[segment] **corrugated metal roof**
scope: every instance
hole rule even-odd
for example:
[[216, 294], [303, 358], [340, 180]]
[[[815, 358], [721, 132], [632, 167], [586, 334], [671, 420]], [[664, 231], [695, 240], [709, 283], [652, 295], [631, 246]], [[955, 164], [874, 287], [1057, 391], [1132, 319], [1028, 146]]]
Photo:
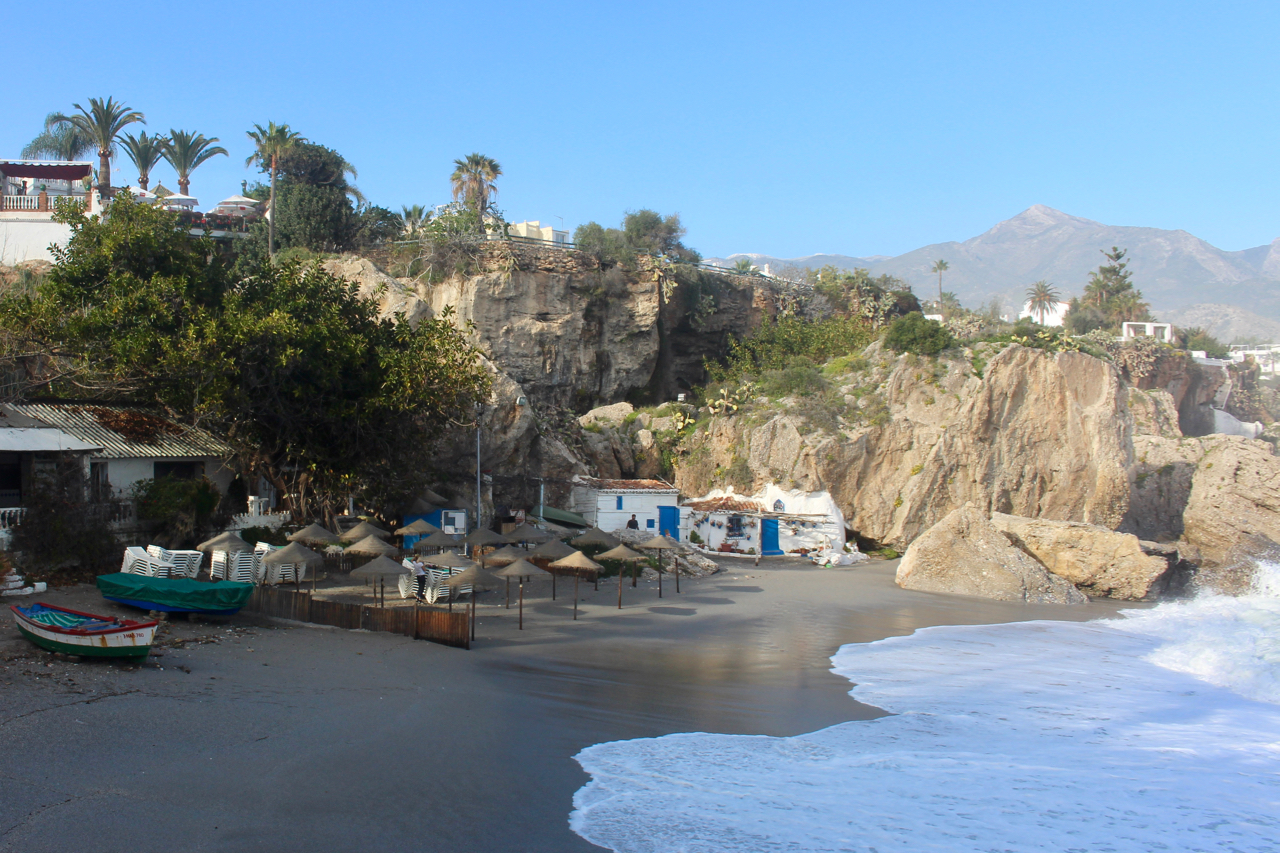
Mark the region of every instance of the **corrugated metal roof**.
[[82, 452], [102, 449], [98, 445], [82, 441], [56, 428], [0, 427], [0, 452], [60, 452], [65, 451]]
[[[26, 403], [22, 404], [6, 404], [4, 408], [50, 425], [80, 440], [101, 448], [101, 458], [183, 458], [226, 457], [231, 449], [210, 434], [197, 428], [178, 425], [167, 419], [138, 408], [82, 404]], [[108, 423], [129, 424], [136, 435], [126, 435]]]
[[664, 492], [678, 492], [675, 487], [661, 480], [647, 479], [602, 479], [583, 477], [575, 477], [575, 481], [599, 491], [641, 491]]

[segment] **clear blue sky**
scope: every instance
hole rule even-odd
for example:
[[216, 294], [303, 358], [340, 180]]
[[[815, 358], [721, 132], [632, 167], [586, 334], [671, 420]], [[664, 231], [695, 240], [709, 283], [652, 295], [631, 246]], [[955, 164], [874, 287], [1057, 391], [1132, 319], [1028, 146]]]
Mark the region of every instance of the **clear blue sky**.
[[[752, 251], [787, 257], [812, 253], [897, 254], [935, 241], [966, 239], [1037, 202], [1110, 224], [1182, 228], [1224, 249], [1243, 249], [1280, 237], [1277, 170], [1280, 6], [1273, 3], [1110, 3], [738, 2], [524, 3], [266, 2], [246, 4], [103, 3], [15, 4], [5, 15], [7, 68], [0, 156], [16, 156], [47, 114], [93, 96], [112, 95], [145, 112], [151, 129], [187, 128], [220, 138], [233, 155], [202, 166], [191, 188], [204, 207], [239, 190], [250, 148], [243, 132], [254, 122], [285, 121], [308, 138], [337, 149], [360, 170], [359, 185], [372, 202], [389, 207], [447, 202], [452, 159], [476, 150], [495, 158], [504, 168], [498, 203], [511, 220], [536, 219], [570, 228], [589, 220], [616, 225], [624, 210], [645, 207], [680, 213], [689, 231], [687, 242], [709, 256]], [[133, 168], [121, 154], [115, 184], [134, 180]], [[162, 165], [158, 178], [172, 185], [172, 171]]]

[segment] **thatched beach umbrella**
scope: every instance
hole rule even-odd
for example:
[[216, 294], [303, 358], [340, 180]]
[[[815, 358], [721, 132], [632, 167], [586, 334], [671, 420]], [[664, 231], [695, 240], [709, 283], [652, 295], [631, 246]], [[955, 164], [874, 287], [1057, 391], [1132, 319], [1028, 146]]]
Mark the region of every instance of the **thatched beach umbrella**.
[[376, 535], [369, 535], [345, 549], [347, 554], [392, 555], [399, 553], [399, 549], [383, 540]]
[[397, 577], [401, 575], [412, 574], [412, 569], [384, 555], [379, 555], [369, 562], [351, 572], [352, 577], [367, 578], [373, 580], [373, 592], [376, 601], [379, 595], [379, 584], [381, 584], [382, 604], [385, 605], [385, 577]]
[[463, 538], [463, 542], [471, 547], [473, 554], [476, 548], [510, 544], [510, 540], [506, 537], [491, 530], [484, 528], [478, 528]]
[[[644, 555], [638, 553], [624, 545], [620, 544], [615, 548], [597, 555], [597, 559], [604, 560], [606, 559], [632, 563], [633, 571], [632, 576], [634, 588], [636, 584], [636, 564], [647, 559]], [[619, 571], [619, 584], [618, 607], [621, 609], [623, 572]]]
[[495, 577], [506, 578], [508, 598], [507, 605], [509, 609], [509, 584], [512, 577], [518, 578], [519, 588], [519, 606], [518, 629], [522, 631], [523, 623], [523, 585], [525, 577], [542, 570], [533, 564], [523, 559], [517, 559], [502, 569], [493, 573]]
[[602, 545], [611, 548], [618, 546], [621, 542], [619, 539], [606, 532], [594, 526], [569, 542], [576, 547], [581, 547], [585, 545]]
[[446, 551], [441, 553], [420, 558], [425, 564], [444, 568], [469, 568], [477, 566], [476, 562], [455, 551]]
[[[642, 549], [658, 551], [659, 597], [662, 598], [662, 575], [661, 552], [665, 550], [676, 550], [679, 546], [678, 542], [666, 535], [660, 535], [637, 545]], [[676, 586], [677, 595], [680, 591], [679, 584], [678, 557], [673, 557], [673, 570], [675, 574]]]
[[358, 524], [339, 536], [339, 540], [343, 542], [355, 542], [363, 539], [369, 536], [375, 536], [386, 539], [392, 536], [390, 532], [367, 521], [363, 521]]
[[438, 531], [420, 540], [413, 547], [415, 551], [423, 552], [428, 551], [438, 551], [445, 548], [451, 548], [456, 547], [462, 544], [458, 538], [446, 533], [442, 531]]
[[[270, 552], [261, 559], [262, 566], [290, 564], [298, 564], [309, 565], [323, 562], [324, 556], [295, 541], [284, 547]], [[316, 573], [313, 569], [312, 574], [314, 590]], [[295, 584], [300, 579], [295, 579]]]
[[196, 550], [208, 553], [220, 551], [231, 553], [253, 551], [254, 547], [235, 533], [228, 531], [199, 544]]
[[520, 543], [542, 543], [547, 541], [552, 537], [549, 532], [524, 523], [522, 524], [506, 535], [509, 540]]
[[541, 545], [529, 552], [528, 556], [536, 558], [543, 558], [551, 560], [556, 560], [561, 559], [577, 552], [577, 550], [569, 545], [557, 539], [554, 539]]
[[313, 523], [308, 526], [292, 534], [287, 537], [290, 542], [323, 545], [337, 544], [340, 540], [338, 536], [319, 524]]
[[[573, 618], [576, 622], [577, 614], [578, 584], [581, 570], [590, 570], [597, 578], [599, 572], [603, 567], [589, 558], [579, 551], [575, 551], [571, 555], [551, 563], [549, 569], [561, 569], [566, 568], [574, 570], [574, 599]], [[619, 603], [621, 599], [621, 592], [619, 592]], [[553, 572], [553, 585], [555, 576]]]
[[481, 569], [480, 565], [474, 564], [460, 573], [451, 575], [444, 583], [453, 591], [463, 586], [471, 586], [472, 590], [470, 603], [471, 609], [471, 640], [474, 641], [475, 637], [476, 612], [475, 587], [482, 583], [496, 583], [496, 577], [490, 573]]
[[416, 519], [397, 530], [396, 534], [399, 537], [425, 537], [434, 533], [439, 533], [440, 529], [429, 521], [425, 519]]
[[485, 566], [503, 566], [525, 558], [529, 556], [527, 552], [512, 545], [507, 545], [480, 558], [480, 562]]

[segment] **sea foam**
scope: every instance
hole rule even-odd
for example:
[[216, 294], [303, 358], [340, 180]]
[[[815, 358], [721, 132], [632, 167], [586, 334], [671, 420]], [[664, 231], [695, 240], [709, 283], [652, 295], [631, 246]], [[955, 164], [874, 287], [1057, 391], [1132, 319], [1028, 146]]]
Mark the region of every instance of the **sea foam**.
[[923, 629], [910, 636], [842, 647], [833, 658], [834, 670], [856, 684], [851, 695], [894, 714], [880, 719], [845, 723], [806, 735], [784, 738], [696, 733], [600, 744], [581, 751], [576, 758], [593, 779], [576, 794], [570, 827], [595, 844], [617, 851], [1128, 851], [1280, 851], [1280, 594], [1280, 566], [1265, 566], [1252, 596], [1207, 596], [1088, 623], [1036, 622]]

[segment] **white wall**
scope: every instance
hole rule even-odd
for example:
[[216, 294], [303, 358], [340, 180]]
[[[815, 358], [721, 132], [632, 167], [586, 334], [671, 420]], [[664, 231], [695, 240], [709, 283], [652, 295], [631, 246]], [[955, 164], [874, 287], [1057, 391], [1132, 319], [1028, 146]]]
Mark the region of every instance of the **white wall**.
[[[130, 497], [133, 485], [140, 480], [154, 478], [154, 459], [95, 459], [91, 461], [107, 463], [107, 478], [117, 495], [121, 497]], [[203, 461], [205, 474], [224, 495], [234, 478], [234, 473], [217, 458], [197, 458], [191, 457], [190, 461]]]
[[[635, 514], [641, 531], [650, 531], [657, 536], [659, 532], [659, 506], [678, 507], [678, 494], [626, 493], [619, 494], [597, 493], [595, 525], [606, 531], [613, 531], [625, 527], [632, 514]], [[623, 510], [616, 509], [618, 497], [622, 498]]]
[[11, 266], [26, 260], [54, 260], [48, 248], [53, 242], [64, 246], [71, 236], [70, 226], [50, 221], [47, 214], [32, 214], [41, 218], [17, 218], [15, 213], [9, 212], [0, 217], [0, 263]]

